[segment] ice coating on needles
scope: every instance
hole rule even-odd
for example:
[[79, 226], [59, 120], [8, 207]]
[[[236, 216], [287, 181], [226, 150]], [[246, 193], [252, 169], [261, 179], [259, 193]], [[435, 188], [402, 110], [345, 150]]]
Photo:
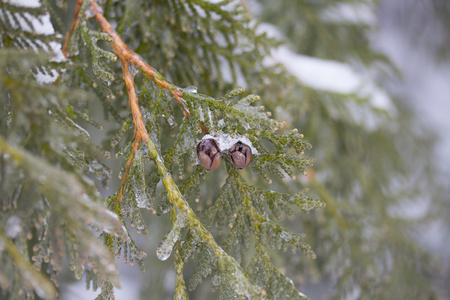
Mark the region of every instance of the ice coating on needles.
[[172, 252], [173, 248], [175, 244], [180, 238], [181, 234], [181, 230], [184, 226], [184, 222], [185, 216], [183, 215], [178, 215], [174, 223], [173, 224], [172, 228], [166, 235], [161, 242], [157, 248], [156, 254], [158, 258], [162, 261], [163, 261], [167, 260], [170, 256]]

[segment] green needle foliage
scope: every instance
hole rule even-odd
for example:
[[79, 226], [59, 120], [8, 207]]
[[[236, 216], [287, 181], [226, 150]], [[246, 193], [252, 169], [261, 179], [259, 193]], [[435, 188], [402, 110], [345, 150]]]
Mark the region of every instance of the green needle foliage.
[[[413, 121], [397, 106], [397, 116], [378, 108], [360, 96], [335, 94], [306, 87], [280, 65], [268, 66], [263, 61], [281, 42], [258, 33], [256, 18], [277, 24], [286, 37], [299, 43], [293, 46], [301, 53], [341, 61], [360, 61], [369, 66], [386, 61], [369, 48], [367, 34], [371, 26], [332, 24], [323, 19], [336, 1], [312, 2], [260, 1], [260, 15], [251, 18], [246, 9], [247, 1], [205, 1], [201, 0], [135, 1], [98, 0], [106, 20], [111, 23], [128, 47], [157, 71], [151, 76], [128, 60], [139, 105], [134, 108], [131, 88], [125, 84], [120, 55], [110, 44], [115, 38], [103, 32], [90, 1], [79, 1], [79, 13], [67, 44], [68, 60], [55, 60], [55, 51], [63, 42], [73, 17], [72, 1], [45, 1], [36, 7], [23, 7], [0, 1], [0, 263], [0, 298], [5, 299], [55, 299], [69, 269], [77, 280], [83, 277], [94, 290], [101, 289], [98, 299], [113, 299], [115, 287], [120, 287], [116, 257], [131, 265], [137, 264], [149, 283], [142, 297], [185, 299], [306, 299], [301, 286], [307, 280], [331, 279], [335, 284], [330, 296], [340, 298], [359, 293], [360, 298], [431, 298], [437, 295], [429, 277], [430, 257], [410, 235], [414, 222], [390, 212], [419, 195], [424, 189], [415, 189], [409, 175], [423, 173], [424, 186], [433, 181], [425, 166], [430, 139], [409, 129]], [[196, 149], [205, 134], [218, 140], [223, 160], [218, 169], [208, 172], [198, 161]], [[228, 149], [238, 140], [252, 147], [252, 162], [242, 170], [233, 165]], [[355, 115], [355, 109], [374, 118], [376, 125], [368, 128]], [[51, 24], [56, 32], [36, 33], [39, 21]], [[167, 274], [172, 274], [175, 285], [167, 292], [161, 284]], [[109, 198], [99, 195], [112, 180]], [[317, 149], [313, 156], [305, 136]], [[313, 177], [314, 155], [320, 158]], [[145, 129], [138, 127], [140, 111]], [[409, 147], [419, 141], [424, 148]], [[371, 1], [341, 1], [366, 3]], [[112, 171], [119, 164], [119, 172]], [[300, 16], [300, 22], [291, 19]]]

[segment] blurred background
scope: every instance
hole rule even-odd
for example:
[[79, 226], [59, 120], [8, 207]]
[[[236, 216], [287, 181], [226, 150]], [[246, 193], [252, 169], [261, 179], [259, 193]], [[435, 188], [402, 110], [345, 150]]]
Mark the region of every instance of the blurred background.
[[[244, 1], [252, 16], [262, 22], [260, 28], [269, 35], [282, 39], [286, 44], [267, 57], [267, 65], [279, 63], [302, 82], [301, 88], [279, 99], [268, 90], [257, 90], [275, 116], [298, 128], [313, 145], [310, 155], [318, 160], [311, 175], [302, 179], [300, 186], [309, 186], [310, 190], [328, 203], [326, 208], [295, 220], [283, 220], [300, 232], [306, 232], [318, 258], [316, 262], [306, 262], [291, 254], [279, 259], [287, 266], [284, 270], [295, 282], [297, 287], [312, 299], [334, 298], [339, 299], [372, 299], [376, 294], [381, 299], [404, 299], [422, 289], [419, 299], [450, 299], [450, 254], [447, 250], [450, 245], [450, 222], [446, 216], [450, 210], [450, 2], [445, 0], [315, 1]], [[149, 214], [147, 218], [151, 238], [135, 235], [136, 242], [149, 254], [146, 263], [148, 272], [143, 275], [137, 268], [118, 262], [121, 269], [122, 289], [116, 289], [116, 299], [172, 299], [175, 273], [170, 262], [160, 262], [154, 255], [157, 245], [170, 226]], [[68, 274], [60, 294], [62, 299], [93, 299], [98, 292], [85, 291], [85, 282], [73, 281]], [[212, 299], [205, 288], [200, 288], [192, 293], [192, 299]], [[104, 192], [106, 196], [114, 192], [121, 181], [114, 177], [109, 190]], [[120, 163], [112, 164], [113, 174], [118, 174]], [[297, 189], [297, 183], [290, 182], [288, 188]], [[434, 254], [417, 250], [418, 245]], [[284, 187], [282, 183], [274, 182], [275, 187]], [[409, 279], [415, 272], [421, 276]], [[422, 288], [421, 284], [430, 289], [429, 293]]]
[[373, 42], [375, 47], [379, 49], [389, 57], [401, 73], [397, 80], [385, 83], [390, 92], [407, 105], [413, 108], [417, 119], [425, 124], [438, 137], [431, 152], [435, 165], [436, 178], [443, 187], [443, 199], [445, 203], [442, 220], [434, 222], [431, 226], [419, 233], [419, 241], [443, 260], [443, 274], [440, 279], [445, 290], [442, 295], [442, 299], [450, 299], [450, 274], [449, 270], [450, 262], [450, 253], [447, 249], [450, 245], [450, 222], [447, 216], [450, 212], [450, 86], [450, 2], [443, 0], [421, 1], [385, 0], [380, 2], [377, 18], [378, 31], [374, 36]]

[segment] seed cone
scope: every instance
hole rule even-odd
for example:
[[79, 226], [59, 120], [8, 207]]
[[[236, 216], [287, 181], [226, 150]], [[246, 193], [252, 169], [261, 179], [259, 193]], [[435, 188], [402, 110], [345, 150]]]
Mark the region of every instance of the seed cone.
[[231, 161], [236, 168], [241, 169], [245, 168], [251, 161], [252, 156], [252, 152], [250, 147], [240, 141], [239, 141], [233, 145], [229, 150], [229, 156]]
[[221, 154], [219, 146], [216, 140], [212, 139], [203, 139], [197, 146], [197, 152], [198, 158], [202, 166], [204, 166], [208, 172], [215, 169], [220, 165], [221, 159]]

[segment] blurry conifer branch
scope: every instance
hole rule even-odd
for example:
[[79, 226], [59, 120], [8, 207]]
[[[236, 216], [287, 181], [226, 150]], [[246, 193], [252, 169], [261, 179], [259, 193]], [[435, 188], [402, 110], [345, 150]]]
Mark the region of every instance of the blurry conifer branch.
[[[173, 164], [178, 165], [179, 177], [197, 163], [195, 150], [201, 123], [210, 128], [212, 134], [248, 141], [252, 145], [254, 153], [250, 166], [268, 182], [272, 176], [295, 178], [295, 172], [303, 172], [313, 161], [301, 157], [310, 146], [296, 130], [281, 134], [275, 133], [286, 124], [272, 120], [269, 113], [250, 105], [261, 98], [251, 95], [235, 100], [245, 89], [238, 89], [218, 99], [200, 94], [193, 88], [182, 89], [170, 83], [127, 46], [109, 22], [95, 1], [77, 1], [74, 18], [61, 51], [67, 59], [58, 66], [48, 65], [48, 57], [40, 61], [48, 74], [60, 73], [53, 86], [35, 83], [33, 93], [42, 89], [42, 105], [33, 110], [19, 109], [17, 103], [37, 100], [25, 91], [13, 89], [18, 85], [35, 81], [31, 74], [21, 78], [29, 70], [19, 61], [7, 62], [4, 84], [6, 89], [11, 91], [4, 101], [11, 120], [18, 122], [24, 118], [29, 120], [29, 131], [34, 124], [26, 113], [36, 114], [48, 123], [34, 130], [43, 132], [41, 136], [31, 134], [23, 139], [7, 135], [1, 141], [4, 165], [22, 174], [30, 182], [34, 181], [44, 197], [32, 201], [43, 208], [39, 220], [47, 225], [38, 231], [33, 223], [23, 232], [33, 253], [34, 267], [49, 274], [43, 277], [37, 273], [27, 286], [20, 276], [2, 291], [7, 296], [13, 296], [18, 289], [28, 299], [35, 295], [50, 299], [56, 296], [53, 284], [45, 282], [47, 277], [56, 284], [63, 256], [68, 252], [77, 278], [84, 274], [94, 288], [102, 287], [101, 297], [109, 297], [113, 294], [112, 286], [118, 286], [117, 271], [111, 255], [122, 256], [133, 265], [136, 261], [143, 272], [145, 254], [136, 244], [127, 226], [136, 227], [138, 233], [149, 234], [140, 210], [145, 208], [157, 214], [171, 212], [172, 227], [157, 249], [157, 257], [166, 261], [175, 247], [177, 278], [175, 298], [187, 298], [182, 266], [198, 252], [199, 258], [188, 287], [193, 291], [209, 274], [213, 277], [221, 298], [228, 299], [236, 296], [242, 298], [288, 297], [305, 298], [294, 287], [292, 281], [275, 268], [265, 247], [296, 251], [299, 247], [306, 255], [315, 256], [303, 236], [290, 231], [270, 219], [268, 209], [278, 218], [281, 210], [291, 215], [291, 209], [296, 206], [306, 211], [324, 204], [320, 201], [306, 196], [306, 192], [287, 194], [258, 190], [246, 183], [226, 158], [228, 178], [219, 195], [220, 201], [203, 212], [201, 221], [188, 204], [188, 200], [199, 199], [201, 192], [200, 179], [206, 175], [202, 167], [198, 165], [186, 183], [176, 182], [170, 172]], [[120, 190], [106, 201], [113, 214], [97, 206], [98, 193], [82, 172], [92, 172], [99, 177], [109, 173], [99, 161], [101, 155], [110, 156], [92, 144], [89, 134], [78, 123], [81, 119], [101, 129], [91, 116], [80, 111], [81, 106], [87, 108], [79, 94], [67, 96], [66, 86], [91, 85], [105, 104], [105, 109], [120, 121], [124, 120], [122, 128], [111, 140], [113, 147], [125, 138], [125, 145], [117, 155], [126, 157]], [[228, 43], [238, 44], [239, 34], [252, 35], [238, 15], [244, 16], [242, 9], [236, 5], [237, 15], [224, 8], [230, 1], [215, 4], [203, 1], [177, 5], [177, 9], [190, 10], [185, 16], [208, 20], [203, 26], [209, 26], [211, 14], [219, 14], [238, 29], [224, 35]], [[10, 226], [24, 227], [24, 222], [17, 215], [24, 213], [13, 204], [4, 206], [7, 233], [1, 235], [4, 239], [12, 270], [22, 276], [28, 259], [16, 258], [19, 252], [9, 240], [21, 236], [11, 236]], [[125, 86], [134, 133], [128, 142], [125, 135], [131, 125], [112, 102], [122, 95], [117, 86]], [[166, 119], [175, 141], [171, 146], [162, 145], [160, 115]], [[244, 269], [240, 258], [248, 252], [250, 235], [256, 238], [255, 252], [251, 264]], [[220, 246], [212, 235], [215, 225], [222, 226], [225, 221], [228, 229], [226, 243]], [[217, 29], [204, 27], [202, 34], [210, 37], [209, 44], [217, 45], [217, 39], [210, 35], [212, 30], [226, 30], [221, 24]], [[13, 40], [15, 36], [10, 29], [20, 30], [20, 21], [15, 21], [4, 36]], [[94, 226], [103, 232], [98, 241], [85, 225]], [[181, 104], [184, 116], [179, 116], [173, 109], [172, 99]], [[21, 8], [5, 5], [4, 12], [13, 16]], [[104, 33], [91, 29], [89, 19], [95, 19]], [[113, 64], [119, 58], [124, 85], [118, 78], [119, 71]], [[221, 66], [215, 53], [212, 59], [219, 75]], [[14, 195], [23, 183], [7, 186]], [[8, 68], [10, 64], [19, 69], [20, 75], [11, 74]], [[101, 41], [110, 42], [112, 52], [99, 45]], [[164, 186], [163, 194], [155, 195], [159, 181]], [[190, 156], [191, 165], [182, 166], [185, 154]], [[232, 74], [236, 77], [233, 57], [229, 57]], [[59, 92], [64, 96], [64, 103], [52, 95]], [[228, 205], [228, 211], [216, 210], [217, 205]], [[150, 199], [157, 199], [161, 202], [156, 209]], [[60, 123], [67, 126], [66, 131], [58, 132]], [[78, 175], [64, 174], [64, 168]], [[243, 240], [240, 250], [233, 247]], [[50, 153], [56, 157], [46, 163]], [[45, 11], [34, 11], [36, 17]], [[49, 139], [44, 145], [42, 135]], [[11, 44], [19, 49], [23, 44]], [[52, 128], [48, 128], [52, 122], [58, 122]], [[59, 208], [60, 215], [51, 212]], [[261, 266], [267, 270], [263, 273], [259, 272]], [[8, 129], [16, 124], [5, 124]], [[19, 124], [14, 128], [21, 133]], [[128, 226], [125, 218], [132, 220]], [[85, 214], [76, 215], [81, 209]], [[45, 294], [39, 287], [46, 287]], [[72, 98], [78, 103], [69, 103]], [[224, 57], [230, 54], [222, 51]]]
[[[114, 256], [149, 273], [145, 275], [162, 281], [157, 264], [148, 265], [154, 254], [147, 255], [138, 233], [154, 242], [158, 233], [147, 228], [149, 217], [163, 224], [167, 213], [170, 228], [155, 250], [163, 270], [173, 268], [165, 260], [172, 258], [175, 265], [175, 285], [171, 291], [175, 299], [194, 298], [208, 287], [203, 281], [207, 278], [220, 299], [304, 299], [297, 286], [305, 281], [287, 277], [294, 274], [315, 277], [337, 276], [334, 296], [348, 295], [358, 288], [365, 295], [390, 295], [394, 287], [410, 287], [397, 295], [435, 295], [427, 277], [428, 257], [407, 234], [409, 221], [388, 215], [391, 203], [405, 202], [404, 190], [389, 188], [391, 179], [404, 180], [410, 170], [406, 158], [400, 161], [397, 149], [416, 141], [403, 139], [391, 128], [406, 126], [383, 110], [374, 108], [368, 100], [355, 95], [341, 95], [315, 90], [301, 84], [279, 64], [268, 66], [262, 62], [281, 42], [256, 32], [257, 26], [238, 1], [171, 0], [167, 1], [99, 1], [77, 0], [73, 8], [70, 1], [46, 1], [36, 7], [24, 7], [0, 1], [0, 106], [0, 194], [0, 297], [7, 299], [56, 299], [65, 257], [77, 280], [84, 276], [94, 290], [102, 288], [98, 299], [111, 299], [119, 282]], [[352, 59], [361, 48], [365, 54], [360, 57], [367, 65], [383, 59], [368, 48], [365, 33], [371, 26], [320, 25], [333, 1], [314, 6], [310, 1], [282, 1], [275, 7], [260, 1], [265, 7], [260, 16], [271, 21], [269, 11], [277, 15], [286, 13], [285, 38], [299, 40], [300, 51], [310, 55], [345, 61], [348, 57], [335, 49], [340, 46]], [[198, 161], [196, 149], [206, 129], [210, 138], [218, 139], [222, 157], [221, 166], [209, 173]], [[121, 164], [121, 183], [105, 201], [100, 195], [98, 183], [107, 186], [111, 177], [111, 151]], [[231, 145], [239, 140], [252, 150], [251, 162], [242, 171], [230, 156]], [[312, 146], [304, 140], [304, 134], [316, 145], [329, 142], [315, 152], [322, 158], [315, 174], [311, 169], [314, 159], [307, 156]], [[298, 8], [303, 8], [302, 29], [312, 31], [298, 36], [289, 26]], [[355, 107], [374, 118], [378, 127], [370, 129], [357, 122]], [[361, 45], [343, 46], [332, 32], [346, 31], [345, 37], [361, 37]], [[57, 32], [38, 33], [36, 22], [44, 23], [47, 17]], [[384, 170], [376, 155], [376, 151], [384, 151], [391, 168]], [[423, 264], [395, 258], [395, 266], [388, 262], [402, 253], [418, 258]], [[302, 252], [301, 259], [274, 250]], [[62, 45], [63, 59], [55, 59], [56, 45]], [[166, 295], [151, 285], [151, 293], [162, 298]], [[370, 151], [358, 153], [358, 146], [366, 143]], [[70, 27], [62, 22], [69, 14], [73, 17]], [[97, 108], [100, 103], [103, 110], [104, 126]], [[264, 91], [264, 97], [253, 95], [254, 91]], [[415, 153], [404, 150], [404, 154], [415, 158]], [[320, 197], [311, 196], [307, 186]], [[277, 121], [272, 112], [286, 121]], [[297, 180], [298, 176], [308, 175], [305, 180]], [[307, 130], [302, 135], [295, 127]], [[411, 282], [422, 282], [413, 288]]]

